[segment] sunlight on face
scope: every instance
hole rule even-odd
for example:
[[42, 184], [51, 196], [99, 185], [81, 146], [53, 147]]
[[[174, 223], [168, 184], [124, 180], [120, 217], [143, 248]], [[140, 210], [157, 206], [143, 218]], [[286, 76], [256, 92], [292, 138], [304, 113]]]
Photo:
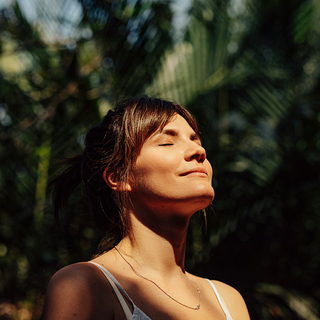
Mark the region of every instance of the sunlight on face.
[[179, 115], [175, 115], [172, 119], [161, 131], [157, 131], [147, 139], [143, 145], [140, 153], [132, 169], [132, 173], [130, 181], [131, 191], [131, 199], [144, 206], [152, 208], [165, 208], [193, 213], [208, 206], [211, 202], [214, 196], [214, 191], [211, 185], [212, 175], [212, 169], [210, 164], [206, 157], [205, 149], [201, 145], [201, 140], [189, 125], [185, 119]]

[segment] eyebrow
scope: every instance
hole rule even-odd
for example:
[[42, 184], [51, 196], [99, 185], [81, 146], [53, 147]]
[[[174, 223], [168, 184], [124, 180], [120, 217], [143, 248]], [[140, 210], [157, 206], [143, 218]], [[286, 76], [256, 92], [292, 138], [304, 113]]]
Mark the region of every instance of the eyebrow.
[[159, 134], [163, 134], [171, 136], [178, 136], [179, 134], [177, 130], [171, 129], [166, 129], [161, 131], [160, 130]]
[[[164, 130], [159, 132], [159, 136], [161, 134], [163, 134], [174, 137], [179, 136], [179, 132], [177, 130], [173, 129], [164, 129]], [[190, 135], [190, 139], [193, 141], [196, 140], [200, 140], [200, 136], [196, 133], [194, 132]]]

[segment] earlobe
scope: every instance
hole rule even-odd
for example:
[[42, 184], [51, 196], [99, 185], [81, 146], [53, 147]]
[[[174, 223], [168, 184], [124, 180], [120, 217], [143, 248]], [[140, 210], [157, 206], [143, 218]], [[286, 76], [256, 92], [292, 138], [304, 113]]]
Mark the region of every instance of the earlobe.
[[123, 181], [119, 181], [116, 179], [115, 178], [114, 173], [108, 173], [106, 168], [103, 173], [103, 178], [109, 187], [113, 190], [119, 192], [129, 192], [131, 191], [131, 187], [129, 184], [129, 183]]

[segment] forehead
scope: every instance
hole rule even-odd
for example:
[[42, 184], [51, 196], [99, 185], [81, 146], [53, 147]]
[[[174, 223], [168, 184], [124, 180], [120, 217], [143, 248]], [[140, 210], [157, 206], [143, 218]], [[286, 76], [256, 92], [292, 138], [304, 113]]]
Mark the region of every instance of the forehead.
[[150, 115], [147, 116], [147, 121], [143, 121], [139, 122], [144, 125], [138, 129], [135, 134], [136, 139], [132, 140], [133, 141], [135, 140], [135, 144], [132, 150], [132, 161], [135, 162], [140, 153], [144, 146], [150, 143], [154, 143], [155, 140], [167, 135], [163, 134], [166, 132], [167, 134], [171, 131], [175, 131], [175, 133], [170, 135], [178, 136], [182, 134], [184, 128], [185, 128], [184, 132], [188, 132], [187, 134], [191, 140], [200, 140], [200, 135], [197, 124], [194, 118], [186, 110], [186, 115], [180, 115], [179, 111], [172, 114], [162, 115], [157, 114], [156, 117], [149, 117]]
[[166, 124], [160, 132], [163, 131], [168, 128], [172, 127], [183, 130], [188, 130], [194, 132], [194, 131], [185, 118], [178, 114], [175, 114]]
[[157, 129], [149, 138], [150, 139], [155, 138], [161, 135], [179, 136], [180, 135], [196, 135], [198, 138], [198, 135], [189, 124], [186, 120], [185, 118], [178, 114], [175, 114], [164, 126]]

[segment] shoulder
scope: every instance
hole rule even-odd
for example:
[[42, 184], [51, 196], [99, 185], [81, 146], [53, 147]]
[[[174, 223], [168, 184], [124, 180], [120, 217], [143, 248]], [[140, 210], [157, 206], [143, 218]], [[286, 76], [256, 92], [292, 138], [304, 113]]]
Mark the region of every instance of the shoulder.
[[[106, 315], [111, 315], [113, 310], [112, 306], [113, 292], [109, 284], [100, 270], [90, 263], [77, 263], [63, 268], [53, 275], [48, 286], [45, 302], [44, 317], [43, 319], [48, 320], [55, 319], [60, 320], [72, 318], [81, 320], [92, 319], [100, 319], [104, 313], [104, 319], [112, 319]], [[111, 303], [104, 303], [109, 300]]]
[[218, 281], [210, 281], [213, 283], [225, 302], [230, 313], [233, 319], [234, 320], [248, 320], [250, 319], [246, 304], [243, 298], [239, 292], [234, 288], [222, 282]]
[[101, 279], [103, 279], [103, 276], [99, 269], [89, 263], [82, 262], [70, 265], [63, 268], [54, 274], [50, 281], [48, 288], [48, 293], [57, 291], [65, 293], [82, 292], [82, 290], [86, 290], [88, 293], [93, 292], [101, 286]]

